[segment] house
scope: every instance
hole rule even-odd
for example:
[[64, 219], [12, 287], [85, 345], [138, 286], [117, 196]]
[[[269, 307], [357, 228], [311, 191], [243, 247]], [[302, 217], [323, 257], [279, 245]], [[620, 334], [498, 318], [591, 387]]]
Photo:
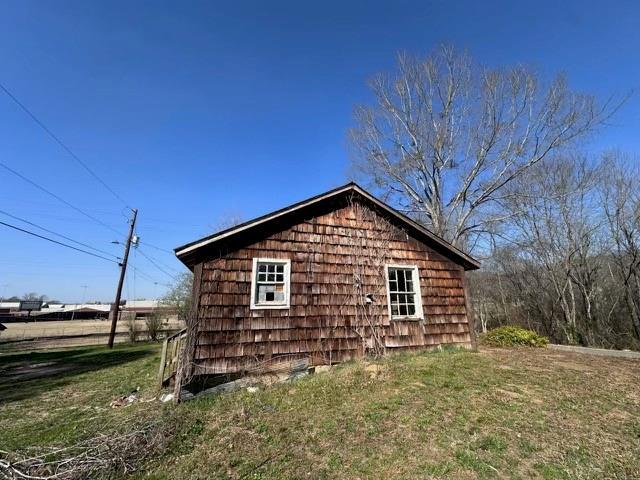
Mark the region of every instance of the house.
[[465, 294], [465, 271], [480, 268], [477, 261], [373, 196], [353, 182], [341, 187], [177, 248], [175, 254], [194, 273], [193, 310], [186, 329], [193, 347], [185, 354], [193, 360], [194, 375], [243, 373], [290, 360], [307, 359], [314, 365], [335, 363], [372, 353], [431, 348], [443, 344], [472, 347], [473, 335]]

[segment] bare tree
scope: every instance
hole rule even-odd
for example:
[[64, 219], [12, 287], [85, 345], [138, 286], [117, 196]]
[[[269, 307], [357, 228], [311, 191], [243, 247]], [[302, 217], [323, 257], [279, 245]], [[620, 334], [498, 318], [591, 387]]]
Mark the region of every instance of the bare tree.
[[593, 203], [593, 192], [600, 169], [592, 167], [585, 158], [558, 158], [550, 158], [533, 167], [508, 188], [510, 200], [507, 207], [513, 218], [511, 223], [512, 233], [521, 255], [538, 270], [542, 277], [539, 287], [543, 289], [550, 288], [550, 311], [558, 308], [562, 315], [557, 325], [563, 333], [562, 339], [571, 343], [594, 343], [594, 331], [597, 327], [594, 305], [597, 292], [598, 254], [596, 239], [599, 223]]
[[41, 295], [35, 292], [28, 292], [30, 293], [25, 293], [22, 298], [22, 300], [29, 301], [41, 301], [46, 302], [49, 298], [45, 295]]
[[640, 341], [640, 182], [639, 178], [640, 170], [635, 166], [631, 166], [621, 158], [619, 154], [614, 153], [609, 156], [606, 166], [607, 174], [601, 184], [601, 196], [611, 240], [611, 251], [614, 268], [611, 269], [611, 274], [623, 292], [635, 336]]
[[209, 225], [211, 232], [219, 232], [239, 225], [245, 221], [243, 214], [239, 211], [233, 210], [229, 210], [220, 215], [215, 223]]
[[474, 291], [483, 327], [514, 323], [533, 328], [557, 342], [620, 348], [640, 348], [638, 333], [640, 306], [640, 186], [636, 169], [618, 159], [602, 158], [585, 159], [579, 156], [554, 156], [543, 160], [505, 188], [506, 199], [501, 205], [510, 215], [506, 236], [495, 235], [492, 255], [474, 281]]
[[442, 47], [423, 61], [401, 54], [398, 59], [398, 70], [394, 76], [379, 74], [369, 83], [377, 103], [373, 106], [357, 106], [355, 114], [356, 125], [349, 133], [355, 151], [354, 164], [357, 170], [368, 178], [402, 209], [424, 222], [436, 233], [459, 247], [471, 249], [485, 233], [491, 232], [507, 217], [501, 206], [507, 185], [543, 159], [591, 133], [621, 105], [610, 100], [600, 104], [593, 97], [572, 91], [561, 75], [544, 87], [535, 72], [521, 66], [495, 70], [476, 65], [467, 54], [460, 54], [450, 47]]

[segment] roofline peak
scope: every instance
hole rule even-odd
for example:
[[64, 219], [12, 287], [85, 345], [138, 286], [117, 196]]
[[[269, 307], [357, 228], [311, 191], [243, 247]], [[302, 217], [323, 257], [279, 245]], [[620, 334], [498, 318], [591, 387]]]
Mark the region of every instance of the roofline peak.
[[480, 263], [475, 259], [397, 210], [378, 199], [352, 180], [347, 183], [323, 193], [275, 211], [205, 237], [178, 247], [174, 249], [176, 256], [182, 261], [189, 266], [185, 258], [188, 254], [213, 243], [280, 217], [306, 207], [331, 198], [351, 190], [359, 194], [382, 210], [387, 212], [406, 225], [422, 234], [460, 260], [456, 262], [466, 269], [476, 269], [480, 267]]

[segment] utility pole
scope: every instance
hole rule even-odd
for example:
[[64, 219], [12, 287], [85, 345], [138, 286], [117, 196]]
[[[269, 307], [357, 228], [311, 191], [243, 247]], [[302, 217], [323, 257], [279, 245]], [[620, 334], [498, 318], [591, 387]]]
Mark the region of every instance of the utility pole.
[[123, 260], [120, 265], [121, 269], [120, 276], [116, 293], [115, 302], [112, 304], [110, 312], [111, 322], [111, 327], [108, 344], [109, 349], [113, 347], [119, 313], [121, 294], [124, 282], [130, 248], [132, 241], [135, 225], [137, 214], [137, 209], [132, 209], [132, 215], [130, 228], [125, 248]]
[[84, 303], [86, 297], [86, 293], [88, 286], [89, 285], [82, 285], [80, 286], [83, 290], [83, 293], [81, 301], [81, 304], [85, 304]]
[[[84, 304], [84, 300], [86, 295], [86, 290], [88, 286], [86, 285], [82, 285], [80, 286], [83, 290], [83, 292], [82, 299], [80, 305], [80, 309], [82, 309]], [[76, 308], [74, 311], [72, 312], [71, 321], [73, 321], [75, 317]]]

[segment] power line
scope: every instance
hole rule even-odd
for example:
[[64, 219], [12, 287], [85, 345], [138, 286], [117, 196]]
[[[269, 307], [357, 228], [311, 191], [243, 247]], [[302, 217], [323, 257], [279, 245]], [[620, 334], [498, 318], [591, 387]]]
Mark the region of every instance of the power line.
[[170, 284], [161, 282], [152, 277], [148, 274], [138, 268], [134, 265], [132, 265], [132, 267], [137, 273], [137, 274], [151, 282], [160, 285], [165, 286], [170, 288], [172, 285]]
[[131, 209], [125, 201], [82, 160], [57, 136], [38, 118], [21, 102], [0, 82], [0, 87], [5, 93], [11, 99], [39, 126], [60, 146], [73, 158], [92, 176], [100, 183], [116, 198], [128, 208]]
[[99, 258], [106, 260], [110, 262], [118, 264], [119, 262], [115, 260], [87, 251], [47, 237], [38, 234], [21, 228], [14, 225], [10, 224], [0, 221], [0, 225], [2, 225], [33, 236], [77, 251]]
[[142, 251], [140, 251], [140, 254], [144, 257], [161, 272], [175, 280], [178, 280], [176, 276], [168, 272], [158, 265], [152, 258], [147, 255]]
[[123, 234], [112, 227], [93, 216], [87, 213], [81, 209], [75, 206], [54, 193], [45, 188], [11, 168], [7, 165], [0, 161], [0, 166], [4, 168], [11, 173], [17, 176], [26, 182], [29, 183], [35, 187], [51, 196], [59, 201], [64, 204], [88, 218], [96, 222], [106, 228], [114, 232], [119, 236]]
[[[126, 283], [127, 298], [128, 300], [132, 300], [133, 298], [131, 297], [130, 290], [130, 281], [129, 283], [130, 275], [130, 271], [127, 271], [125, 277], [126, 275], [126, 280], [125, 285]], [[134, 320], [135, 322], [135, 318], [134, 316]]]
[[[133, 270], [133, 298], [135, 301], [136, 297], [136, 272], [134, 268]], [[137, 260], [137, 249], [134, 249], [134, 261]]]
[[133, 260], [131, 260], [130, 264], [135, 273], [141, 277], [151, 282], [156, 285], [160, 285], [171, 288], [173, 286], [170, 284], [161, 282], [154, 278], [150, 275], [136, 266], [137, 262], [137, 258], [136, 254], [138, 249], [134, 249], [134, 256]]
[[0, 210], [0, 214], [1, 213], [9, 217], [23, 222], [42, 230], [46, 232], [60, 237], [77, 244], [88, 248], [95, 251], [108, 255], [113, 255], [113, 253], [102, 250], [82, 242], [73, 239], [67, 236], [58, 233], [41, 226], [32, 222], [17, 216], [11, 214], [5, 211]]
[[159, 251], [173, 255], [174, 255], [174, 252], [170, 250], [159, 247], [146, 242], [142, 245], [144, 245]]
[[[152, 256], [147, 253], [146, 258], [150, 257], [163, 267], [178, 274], [183, 273], [183, 271], [173, 267], [153, 256]], [[138, 246], [140, 247], [145, 248], [149, 245], [142, 243]]]

